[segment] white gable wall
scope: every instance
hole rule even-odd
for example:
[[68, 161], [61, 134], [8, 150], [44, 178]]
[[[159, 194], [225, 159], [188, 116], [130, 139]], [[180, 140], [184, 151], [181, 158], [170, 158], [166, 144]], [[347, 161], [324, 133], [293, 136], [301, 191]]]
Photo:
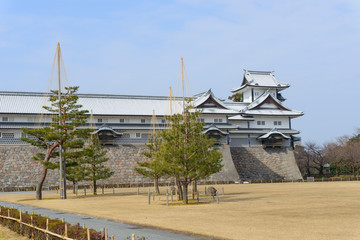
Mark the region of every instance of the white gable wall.
[[251, 90], [249, 87], [247, 92], [246, 90], [243, 94], [243, 102], [246, 102], [251, 103], [252, 101], [252, 95]]
[[264, 109], [262, 108], [273, 109], [279, 109], [279, 107], [274, 104], [273, 104], [266, 103], [262, 104], [260, 108], [261, 108]]
[[[250, 128], [280, 128], [278, 129], [285, 128], [289, 128], [289, 121], [288, 117], [267, 117], [261, 116], [263, 117], [254, 117], [255, 120], [251, 122], [250, 123]], [[259, 125], [258, 126], [257, 121], [264, 121], [265, 123], [265, 125]], [[281, 125], [275, 125], [274, 121], [280, 121], [281, 123]]]
[[[247, 87], [247, 89], [243, 94], [243, 102], [246, 102], [251, 103], [252, 101], [252, 90], [250, 89], [253, 89], [254, 95], [254, 100], [255, 100], [263, 94], [269, 88], [253, 87], [255, 88]], [[270, 89], [270, 93], [272, 97], [276, 98], [276, 89]]]
[[236, 125], [240, 127], [241, 128], [248, 128], [248, 122], [246, 121], [237, 121], [231, 120], [231, 122], [229, 122], [233, 125]]

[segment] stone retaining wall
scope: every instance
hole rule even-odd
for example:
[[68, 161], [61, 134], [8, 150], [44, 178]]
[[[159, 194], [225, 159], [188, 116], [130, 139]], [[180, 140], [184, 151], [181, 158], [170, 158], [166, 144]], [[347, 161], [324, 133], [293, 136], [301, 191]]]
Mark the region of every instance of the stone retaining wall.
[[[290, 149], [275, 149], [265, 150], [260, 147], [245, 148], [243, 147], [233, 148], [226, 145], [220, 148], [223, 154], [223, 163], [224, 167], [221, 172], [210, 176], [208, 180], [213, 181], [236, 181], [240, 179], [299, 179], [301, 176], [295, 161], [293, 153]], [[29, 187], [36, 186], [42, 174], [42, 168], [39, 162], [30, 159], [39, 151], [36, 147], [25, 145], [0, 145], [0, 187]], [[106, 146], [108, 153], [109, 161], [105, 164], [114, 171], [114, 175], [110, 178], [106, 180], [100, 180], [99, 183], [111, 184], [152, 182], [151, 180], [143, 177], [134, 171], [137, 161], [144, 161], [145, 159], [142, 153], [145, 149], [145, 145], [121, 145], [117, 146]], [[58, 184], [58, 170], [49, 170], [44, 186], [54, 186]]]
[[[30, 159], [39, 151], [36, 147], [25, 145], [0, 145], [0, 187], [23, 187], [36, 186], [42, 174], [42, 168], [39, 162]], [[113, 147], [111, 146], [105, 148], [108, 150], [107, 156], [110, 160], [105, 164], [114, 171], [114, 175], [110, 178], [106, 180], [99, 180], [100, 184], [104, 183], [108, 184], [115, 183], [135, 183], [150, 182], [150, 180], [144, 178], [133, 170], [137, 161], [143, 161], [145, 157], [141, 154], [145, 149], [145, 145], [122, 145]], [[54, 186], [58, 184], [58, 179], [59, 177], [58, 170], [49, 170], [44, 186]]]
[[302, 179], [302, 177], [295, 160], [294, 154], [292, 149], [288, 148], [283, 148], [265, 149], [261, 147], [252, 147], [248, 148], [242, 147], [231, 147], [231, 153], [234, 164], [242, 180], [249, 180], [254, 179], [258, 180], [263, 179]]

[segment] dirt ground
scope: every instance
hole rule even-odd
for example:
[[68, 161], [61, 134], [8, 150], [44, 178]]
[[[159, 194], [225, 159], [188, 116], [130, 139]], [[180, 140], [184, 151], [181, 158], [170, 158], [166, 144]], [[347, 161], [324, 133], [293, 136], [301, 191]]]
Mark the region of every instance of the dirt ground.
[[[77, 197], [70, 193], [68, 200], [59, 200], [56, 193], [44, 194], [44, 201], [35, 201], [33, 195], [25, 194], [18, 194], [0, 195], [0, 200], [84, 214], [128, 222], [206, 235], [224, 239], [265, 240], [273, 239], [280, 240], [317, 240], [360, 239], [360, 182], [326, 182], [322, 183], [290, 183], [256, 184], [215, 185], [219, 192], [219, 205], [209, 197], [200, 196], [201, 204], [184, 205], [175, 201], [167, 207], [165, 195], [158, 196], [148, 205], [147, 188], [140, 188], [140, 195], [137, 195], [137, 188], [116, 189], [114, 196], [111, 189], [107, 189], [104, 195], [95, 196]], [[200, 193], [204, 194], [204, 186], [199, 186]], [[225, 195], [221, 195], [223, 186]], [[167, 190], [161, 188], [162, 193]]]

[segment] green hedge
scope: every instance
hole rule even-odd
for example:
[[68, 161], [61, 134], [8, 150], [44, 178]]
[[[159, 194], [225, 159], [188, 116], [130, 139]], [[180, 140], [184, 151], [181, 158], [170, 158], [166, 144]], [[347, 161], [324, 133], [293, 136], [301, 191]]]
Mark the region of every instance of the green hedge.
[[[65, 229], [65, 224], [67, 224], [68, 232], [68, 237], [74, 239], [83, 240], [87, 240], [87, 229], [82, 228], [78, 225], [71, 225], [68, 223], [64, 223], [60, 220], [56, 219], [49, 219], [49, 223], [48, 225], [49, 231], [60, 235], [64, 235]], [[7, 227], [13, 231], [18, 233], [29, 238], [33, 237], [33, 239], [38, 240], [46, 240], [46, 235], [44, 232], [37, 230], [13, 220], [7, 219], [0, 217], [0, 224]], [[22, 222], [30, 224], [31, 220], [31, 216], [33, 217], [33, 225], [42, 229], [46, 229], [46, 217], [35, 214], [22, 213]], [[1, 210], [1, 215], [6, 216], [8, 215], [8, 209], [10, 213], [10, 217], [18, 219], [20, 218], [20, 212], [16, 209], [11, 209], [4, 207], [0, 206]], [[104, 234], [96, 231], [94, 229], [90, 229], [91, 240], [104, 240], [105, 238]], [[62, 238], [54, 236], [49, 235], [48, 238], [50, 240], [58, 240]]]

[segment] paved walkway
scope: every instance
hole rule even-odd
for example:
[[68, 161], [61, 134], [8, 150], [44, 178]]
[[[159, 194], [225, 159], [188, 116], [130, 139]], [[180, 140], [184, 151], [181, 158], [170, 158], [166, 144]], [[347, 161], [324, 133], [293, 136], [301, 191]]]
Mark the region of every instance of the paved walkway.
[[[195, 235], [193, 235], [177, 232], [143, 226], [139, 225], [123, 223], [118, 221], [84, 215], [65, 212], [30, 206], [0, 201], [0, 205], [7, 207], [13, 207], [17, 209], [21, 208], [24, 213], [26, 211], [30, 213], [33, 211], [37, 214], [44, 216], [48, 213], [49, 218], [58, 219], [64, 218], [66, 222], [67, 222], [73, 225], [80, 223], [81, 227], [84, 223], [86, 227], [94, 229], [98, 231], [106, 227], [108, 228], [108, 232], [109, 236], [113, 235], [115, 238], [115, 240], [122, 240], [134, 233], [136, 237], [137, 236], [143, 236], [150, 240], [206, 240], [212, 239], [212, 238]], [[6, 194], [12, 194], [11, 192]]]

